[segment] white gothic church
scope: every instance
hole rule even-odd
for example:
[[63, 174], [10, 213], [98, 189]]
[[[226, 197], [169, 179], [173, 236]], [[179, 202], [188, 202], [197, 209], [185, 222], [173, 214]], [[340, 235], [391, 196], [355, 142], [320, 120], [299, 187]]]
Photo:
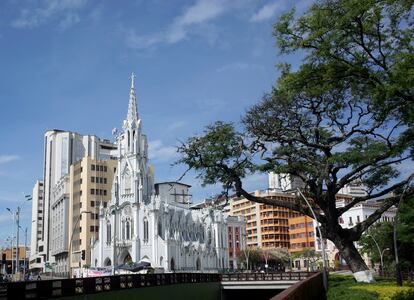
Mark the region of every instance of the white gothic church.
[[228, 228], [235, 217], [227, 217], [220, 211], [209, 208], [196, 210], [190, 209], [189, 204], [189, 185], [177, 182], [167, 182], [154, 184], [154, 171], [148, 164], [148, 148], [147, 139], [142, 130], [142, 120], [138, 117], [134, 81], [134, 75], [132, 75], [127, 117], [124, 121], [122, 131], [117, 135], [118, 157], [118, 163], [112, 191], [112, 199], [107, 208], [100, 207], [100, 225], [99, 238], [92, 243], [91, 256], [92, 266], [101, 267], [117, 266], [129, 262], [149, 262], [153, 268], [162, 268], [166, 271], [195, 271], [210, 272], [229, 267], [228, 250]]

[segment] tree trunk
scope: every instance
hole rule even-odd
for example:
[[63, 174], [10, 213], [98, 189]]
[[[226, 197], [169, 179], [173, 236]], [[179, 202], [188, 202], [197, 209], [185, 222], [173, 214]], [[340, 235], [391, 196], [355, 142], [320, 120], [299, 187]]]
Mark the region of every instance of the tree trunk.
[[340, 253], [342, 258], [344, 258], [348, 265], [351, 270], [354, 274], [355, 279], [359, 282], [375, 282], [370, 271], [362, 257], [356, 248], [353, 242], [341, 239], [342, 238], [338, 238], [333, 242], [338, 249]]

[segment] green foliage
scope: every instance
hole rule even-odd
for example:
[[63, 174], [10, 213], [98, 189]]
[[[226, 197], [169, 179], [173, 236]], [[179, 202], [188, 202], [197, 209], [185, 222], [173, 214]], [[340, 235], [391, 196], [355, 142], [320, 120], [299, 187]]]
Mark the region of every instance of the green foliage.
[[414, 289], [409, 289], [411, 290], [400, 291], [394, 294], [391, 298], [391, 300], [413, 300], [414, 298]]
[[[395, 295], [402, 294], [412, 295], [414, 289], [408, 286], [397, 287], [394, 281], [386, 280], [379, 280], [373, 284], [356, 283], [352, 276], [334, 275], [330, 275], [329, 278], [328, 300], [359, 300], [363, 299], [366, 300], [383, 300], [400, 299]], [[404, 299], [414, 299], [412, 298], [401, 298]]]

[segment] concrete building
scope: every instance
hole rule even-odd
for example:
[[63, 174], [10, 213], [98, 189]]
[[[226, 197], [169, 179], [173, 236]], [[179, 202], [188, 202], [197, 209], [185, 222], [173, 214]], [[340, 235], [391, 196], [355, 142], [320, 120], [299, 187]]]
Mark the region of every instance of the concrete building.
[[[65, 242], [65, 247], [66, 251], [70, 251], [71, 268], [78, 268], [87, 265], [91, 265], [91, 256], [90, 254], [91, 246], [98, 237], [99, 233], [99, 208], [101, 205], [106, 208], [111, 198], [112, 188], [114, 175], [116, 171], [117, 161], [113, 159], [105, 160], [98, 160], [85, 157], [81, 160], [70, 167], [70, 191], [69, 212], [68, 225], [69, 231], [65, 232], [66, 237]], [[64, 268], [63, 273], [69, 270]]]
[[244, 221], [244, 217], [240, 216], [227, 216], [228, 236], [228, 258], [229, 260], [228, 265], [230, 269], [239, 269], [240, 265], [239, 261], [240, 255], [245, 248], [246, 225]]
[[367, 195], [367, 191], [366, 186], [361, 183], [361, 182], [356, 181], [346, 185], [340, 189], [338, 193], [341, 194], [349, 195], [353, 197], [363, 197]]
[[[67, 252], [69, 205], [69, 197], [70, 193], [69, 184], [69, 174], [70, 166], [79, 161], [86, 156], [93, 159], [106, 160], [111, 158], [116, 148], [109, 140], [102, 140], [93, 135], [83, 135], [73, 132], [55, 129], [46, 131], [44, 139], [43, 189], [41, 199], [33, 202], [32, 215], [32, 237], [37, 236], [34, 240], [32, 255], [31, 266], [37, 270], [41, 268], [44, 272], [46, 263], [50, 265], [57, 265], [60, 273], [67, 261]], [[37, 205], [40, 209], [34, 209]]]
[[270, 190], [282, 192], [295, 190], [298, 188], [302, 188], [306, 185], [304, 183], [299, 177], [288, 174], [283, 174], [271, 172], [269, 172], [268, 176], [268, 180], [269, 188]]
[[[286, 208], [262, 204], [250, 201], [244, 198], [236, 197], [232, 197], [230, 203], [230, 215], [235, 216], [244, 216], [246, 221], [246, 241], [247, 247], [258, 248], [265, 248], [269, 249], [282, 247], [283, 248], [289, 248], [289, 227], [288, 220], [299, 215], [299, 213], [290, 210]], [[253, 192], [255, 196], [272, 198], [285, 201], [295, 201], [295, 195], [287, 193], [283, 193], [271, 190]]]
[[[10, 248], [4, 248], [0, 250], [0, 255], [1, 259], [0, 264], [0, 273], [7, 274], [11, 274], [15, 272], [15, 266], [17, 250], [15, 246], [13, 248], [9, 247]], [[19, 270], [24, 270], [22, 269], [29, 266], [29, 258], [30, 252], [28, 247], [25, 248], [24, 246], [20, 246], [18, 247], [19, 255]]]
[[32, 215], [31, 238], [31, 243], [30, 247], [31, 251], [29, 269], [35, 272], [43, 271], [46, 255], [45, 249], [43, 241], [44, 229], [43, 223], [44, 213], [44, 185], [42, 180], [37, 180], [33, 188], [32, 195]]

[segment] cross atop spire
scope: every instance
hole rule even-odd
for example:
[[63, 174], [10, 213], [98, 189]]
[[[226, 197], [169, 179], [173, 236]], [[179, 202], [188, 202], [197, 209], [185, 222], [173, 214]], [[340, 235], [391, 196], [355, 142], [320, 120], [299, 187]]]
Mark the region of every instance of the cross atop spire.
[[130, 75], [131, 81], [131, 89], [134, 89], [134, 81], [136, 76], [132, 71], [131, 77]]
[[130, 77], [131, 81], [131, 86], [129, 99], [128, 110], [127, 119], [131, 125], [133, 121], [138, 119], [137, 108], [135, 90], [135, 78], [136, 76], [133, 72]]

